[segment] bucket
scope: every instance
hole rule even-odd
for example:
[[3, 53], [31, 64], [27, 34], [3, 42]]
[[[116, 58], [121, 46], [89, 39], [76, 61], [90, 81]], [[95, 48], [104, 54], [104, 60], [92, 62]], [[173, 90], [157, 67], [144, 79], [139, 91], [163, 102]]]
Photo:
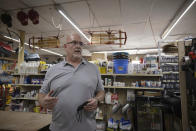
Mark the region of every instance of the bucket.
[[129, 58], [129, 54], [126, 52], [116, 52], [118, 53], [113, 53], [113, 59], [128, 59]]
[[113, 60], [114, 64], [114, 70], [115, 74], [127, 74], [128, 72], [128, 62], [129, 64], [128, 59], [115, 59]]

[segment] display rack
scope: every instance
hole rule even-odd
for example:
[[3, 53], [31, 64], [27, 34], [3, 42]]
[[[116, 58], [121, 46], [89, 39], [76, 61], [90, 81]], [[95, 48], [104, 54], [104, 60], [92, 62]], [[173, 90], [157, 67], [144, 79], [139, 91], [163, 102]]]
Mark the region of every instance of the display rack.
[[176, 55], [163, 55], [165, 56], [161, 56], [160, 67], [162, 70], [163, 77], [161, 79], [163, 89], [164, 87], [167, 90], [179, 90], [179, 71], [178, 56]]
[[10, 95], [9, 91], [10, 87], [9, 84], [12, 83], [11, 74], [13, 71], [14, 73], [13, 67], [14, 69], [17, 60], [13, 58], [5, 57], [0, 57], [1, 64], [0, 65], [0, 109], [5, 110], [6, 110], [6, 105], [9, 103], [10, 99]]
[[[38, 96], [37, 92], [38, 94], [40, 87], [41, 89], [42, 84], [35, 84], [29, 83], [30, 81], [31, 83], [33, 79], [44, 79], [42, 78], [46, 75], [44, 73], [32, 74], [19, 74], [14, 73], [13, 76], [16, 77], [17, 80], [18, 78], [17, 82], [21, 82], [20, 78], [23, 77], [24, 81], [22, 81], [22, 83], [16, 84], [11, 84], [11, 86], [17, 90], [14, 91], [18, 92], [17, 96], [13, 96], [12, 99], [12, 103], [10, 105], [11, 110], [14, 111], [16, 107], [17, 112], [19, 107], [19, 109], [22, 107], [22, 105], [23, 104], [26, 105], [32, 104], [35, 109], [36, 107], [35, 101], [38, 101]], [[21, 93], [24, 93], [22, 94], [23, 96], [25, 92], [33, 95], [33, 97], [23, 97], [22, 98]], [[23, 84], [27, 78], [30, 80], [28, 80], [28, 84]], [[31, 112], [35, 110], [33, 109], [29, 109]], [[34, 91], [34, 93], [33, 94], [29, 92], [31, 92]], [[23, 103], [19, 104], [17, 103]], [[22, 111], [21, 109], [20, 111]], [[27, 83], [27, 80], [26, 81]]]
[[[164, 74], [151, 74], [135, 73], [133, 74], [101, 74], [102, 80], [103, 78], [104, 84], [105, 92], [109, 91], [118, 94], [119, 102], [122, 106], [122, 107], [127, 103], [131, 104], [130, 110], [132, 110], [127, 114], [122, 114], [121, 111], [122, 109], [116, 113], [112, 113], [111, 114], [113, 105], [109, 104], [106, 104], [104, 101], [101, 105], [100, 103], [100, 107], [103, 111], [103, 120], [107, 120], [112, 117], [113, 118], [116, 120], [120, 120], [122, 116], [124, 118], [132, 121], [133, 128], [136, 129], [137, 127], [137, 119], [133, 118], [136, 117], [137, 117], [137, 99], [147, 100], [156, 99], [154, 98], [159, 99], [162, 97], [164, 90], [164, 88], [160, 87], [140, 87], [132, 86], [132, 83], [134, 83], [137, 81], [143, 80], [144, 82], [145, 80], [152, 81], [159, 81], [163, 75]], [[127, 92], [128, 90], [132, 90], [134, 92], [135, 96], [135, 101], [128, 102], [127, 99]], [[123, 82], [125, 86], [116, 86], [115, 87], [114, 82]], [[105, 85], [105, 78], [107, 78], [107, 82], [110, 78], [109, 85]], [[152, 96], [153, 93], [158, 94], [160, 94], [160, 96]], [[137, 92], [141, 92], [140, 96], [139, 94], [138, 96]]]

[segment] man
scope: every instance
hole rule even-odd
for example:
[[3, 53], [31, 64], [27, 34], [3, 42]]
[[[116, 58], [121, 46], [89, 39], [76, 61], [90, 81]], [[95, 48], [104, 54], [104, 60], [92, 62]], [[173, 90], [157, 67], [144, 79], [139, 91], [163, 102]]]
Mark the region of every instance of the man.
[[[39, 101], [41, 105], [45, 108], [52, 110], [52, 121], [50, 125], [50, 130], [55, 131], [96, 131], [95, 111], [97, 107], [98, 102], [103, 100], [105, 95], [104, 90], [101, 79], [98, 69], [95, 65], [88, 62], [83, 59], [81, 54], [82, 52], [82, 47], [83, 43], [81, 42], [81, 38], [78, 34], [74, 34], [70, 36], [67, 36], [66, 41], [67, 43], [64, 45], [66, 53], [66, 60], [52, 67], [47, 71], [44, 82], [40, 91], [39, 96]], [[78, 107], [85, 102], [89, 102], [85, 106], [78, 111]]]

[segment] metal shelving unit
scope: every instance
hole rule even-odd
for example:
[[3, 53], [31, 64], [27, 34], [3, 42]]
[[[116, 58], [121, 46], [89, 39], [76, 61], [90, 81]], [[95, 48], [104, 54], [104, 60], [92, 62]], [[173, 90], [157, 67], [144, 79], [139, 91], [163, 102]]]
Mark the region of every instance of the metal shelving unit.
[[17, 59], [10, 58], [6, 57], [0, 57], [0, 60], [4, 60], [11, 61], [17, 61]]

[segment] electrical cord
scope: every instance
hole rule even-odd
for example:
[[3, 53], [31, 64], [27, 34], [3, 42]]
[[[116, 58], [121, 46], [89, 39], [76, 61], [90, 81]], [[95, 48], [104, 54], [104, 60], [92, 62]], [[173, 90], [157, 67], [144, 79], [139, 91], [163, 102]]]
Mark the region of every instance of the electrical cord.
[[82, 120], [82, 112], [84, 108], [84, 105], [85, 107], [88, 103], [88, 101], [85, 102], [79, 106], [78, 105], [76, 117], [77, 122], [81, 122]]

